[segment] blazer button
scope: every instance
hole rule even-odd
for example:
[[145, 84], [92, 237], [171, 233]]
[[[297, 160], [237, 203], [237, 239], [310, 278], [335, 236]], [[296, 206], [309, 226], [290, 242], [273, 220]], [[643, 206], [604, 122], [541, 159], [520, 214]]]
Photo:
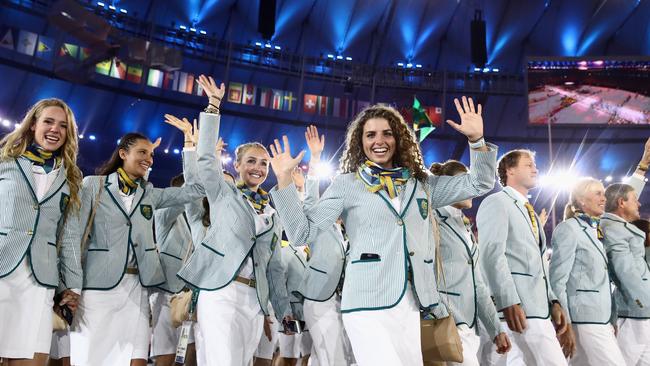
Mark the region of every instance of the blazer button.
[[132, 225], [130, 221], [129, 220], [126, 224], [128, 228], [129, 227]]
[[256, 238], [255, 237], [251, 237], [251, 241], [255, 242]]
[[404, 223], [402, 219], [398, 219], [397, 221], [397, 225], [402, 226], [404, 225]]
[[412, 251], [410, 252], [409, 253], [410, 256], [414, 256], [415, 253]]
[[258, 263], [257, 262], [253, 264], [255, 265], [253, 266], [258, 267]]
[[32, 236], [33, 234], [33, 230], [28, 230], [27, 233], [27, 235]]
[[133, 243], [133, 247], [137, 247], [139, 245], [137, 243]]
[[641, 303], [639, 299], [634, 300], [636, 301], [637, 305], [641, 308], [643, 308], [643, 304]]
[[38, 210], [39, 209], [39, 205], [35, 204], [33, 207], [34, 210]]
[[470, 265], [472, 264], [472, 260], [471, 259], [467, 261], [467, 264]]

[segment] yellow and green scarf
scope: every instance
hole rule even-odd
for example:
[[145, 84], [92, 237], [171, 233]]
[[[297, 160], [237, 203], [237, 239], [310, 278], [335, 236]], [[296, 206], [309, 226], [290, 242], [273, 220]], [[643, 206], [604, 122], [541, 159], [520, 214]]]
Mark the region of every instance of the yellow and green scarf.
[[392, 199], [398, 196], [401, 190], [410, 177], [409, 169], [401, 167], [389, 169], [383, 168], [370, 160], [366, 160], [358, 169], [357, 176], [366, 186], [369, 191], [374, 193], [384, 189]]
[[58, 153], [58, 151], [56, 152], [47, 151], [38, 145], [34, 143], [27, 147], [25, 152], [21, 155], [31, 161], [34, 165], [41, 166], [48, 173], [57, 168], [61, 165], [62, 160]]
[[243, 181], [239, 181], [236, 186], [242, 194], [244, 198], [248, 200], [252, 205], [257, 213], [260, 214], [264, 212], [264, 209], [269, 202], [269, 194], [265, 191], [259, 187], [256, 191], [251, 190]]

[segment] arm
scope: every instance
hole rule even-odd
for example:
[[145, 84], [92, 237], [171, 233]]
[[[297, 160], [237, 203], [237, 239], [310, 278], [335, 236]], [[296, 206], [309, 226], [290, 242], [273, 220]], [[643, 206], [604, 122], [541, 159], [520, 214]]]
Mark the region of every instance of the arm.
[[271, 243], [271, 249], [272, 253], [267, 268], [267, 277], [269, 285], [269, 289], [270, 301], [274, 310], [277, 320], [281, 323], [284, 318], [288, 316], [292, 316], [292, 312], [289, 297], [287, 290], [287, 269], [285, 264], [282, 259], [281, 246], [280, 238], [276, 238], [276, 243]]
[[556, 227], [553, 233], [552, 240], [552, 244], [553, 252], [549, 272], [550, 284], [562, 308], [566, 309], [567, 320], [570, 322], [570, 318], [567, 291], [567, 283], [574, 265], [577, 247], [577, 239], [576, 234], [567, 221], [565, 221]]
[[503, 332], [495, 306], [490, 297], [488, 289], [484, 283], [479, 261], [475, 265], [475, 279], [477, 308], [478, 316], [488, 332], [489, 338], [493, 340], [498, 334]]
[[[80, 212], [68, 207], [67, 218], [62, 215], [59, 224], [59, 230], [63, 230], [61, 238], [59, 257], [59, 270], [60, 276], [58, 292], [68, 289], [81, 289], [83, 286], [83, 276], [81, 264], [81, 256], [79, 242], [80, 233], [78, 232], [83, 229], [80, 226]], [[83, 187], [79, 193], [83, 196]]]
[[479, 208], [477, 215], [477, 227], [478, 225], [480, 247], [483, 254], [480, 258], [482, 267], [488, 269], [484, 271], [485, 277], [488, 286], [495, 299], [495, 303], [498, 310], [501, 310], [515, 304], [520, 304], [521, 302], [516, 289], [505, 254], [509, 225], [507, 212], [500, 202], [493, 195], [483, 202]]
[[630, 249], [629, 241], [634, 239], [622, 223], [615, 223], [609, 226], [605, 232], [604, 241], [607, 253], [610, 260], [610, 268], [612, 268], [619, 282], [620, 289], [629, 299], [639, 300], [643, 306], [650, 306], [650, 293], [646, 292], [645, 287], [642, 282], [642, 273], [636, 265], [634, 256]]

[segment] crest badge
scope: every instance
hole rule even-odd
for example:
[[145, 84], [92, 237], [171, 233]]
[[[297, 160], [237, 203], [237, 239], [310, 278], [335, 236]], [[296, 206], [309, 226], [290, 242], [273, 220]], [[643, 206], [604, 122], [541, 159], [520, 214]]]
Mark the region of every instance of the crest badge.
[[63, 212], [64, 212], [68, 205], [70, 198], [70, 197], [68, 194], [64, 193], [61, 194], [60, 203], [60, 211]]
[[153, 215], [153, 210], [151, 205], [140, 205], [140, 209], [141, 213], [147, 220], [151, 220], [151, 219]]
[[420, 198], [422, 199], [417, 199], [417, 201], [419, 212], [422, 218], [426, 220], [428, 216], [429, 208], [428, 204], [428, 200], [424, 198]]

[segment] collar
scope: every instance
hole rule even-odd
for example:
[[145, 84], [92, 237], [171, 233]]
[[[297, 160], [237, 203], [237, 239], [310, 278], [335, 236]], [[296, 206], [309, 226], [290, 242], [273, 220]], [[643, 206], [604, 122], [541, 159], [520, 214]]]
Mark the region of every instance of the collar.
[[522, 202], [522, 204], [529, 202], [528, 198], [521, 194], [520, 192], [513, 188], [509, 186], [505, 186], [504, 189], [506, 191], [512, 196], [514, 196], [518, 201]]

